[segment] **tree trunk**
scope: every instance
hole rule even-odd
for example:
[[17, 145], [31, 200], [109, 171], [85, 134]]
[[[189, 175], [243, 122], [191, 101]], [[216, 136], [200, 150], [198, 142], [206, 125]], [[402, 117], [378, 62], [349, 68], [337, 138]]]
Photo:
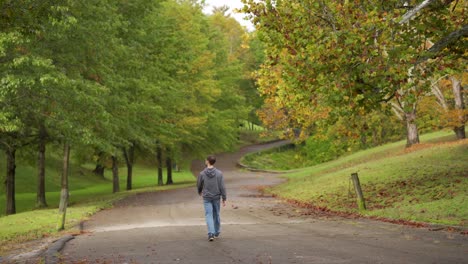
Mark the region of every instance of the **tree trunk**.
[[455, 126], [454, 131], [456, 135], [457, 139], [464, 139], [466, 138], [465, 127], [466, 126], [459, 126], [461, 127], [456, 127]]
[[377, 128], [373, 128], [375, 129], [372, 129], [372, 142], [373, 146], [377, 146], [380, 145], [378, 137], [378, 132]]
[[166, 184], [168, 185], [173, 184], [172, 173], [172, 159], [168, 156], [166, 159], [167, 175], [167, 180]]
[[57, 228], [59, 230], [63, 230], [65, 226], [66, 215], [66, 211], [68, 204], [69, 195], [68, 184], [69, 161], [70, 151], [70, 145], [67, 143], [64, 144], [63, 162], [63, 166], [61, 180], [61, 191], [59, 209], [59, 216]]
[[126, 161], [127, 169], [127, 182], [126, 189], [128, 190], [132, 190], [132, 178], [133, 172], [134, 154], [134, 146], [131, 146], [128, 150], [128, 152], [124, 147], [123, 152]]
[[6, 184], [6, 215], [16, 214], [15, 192], [15, 171], [16, 167], [15, 154], [16, 150], [15, 148], [7, 147], [6, 151], [5, 149], [7, 161], [7, 168], [5, 186]]
[[102, 164], [98, 163], [97, 162], [95, 169], [93, 171], [94, 174], [103, 178], [104, 178], [105, 167]]
[[413, 109], [411, 112], [405, 113], [405, 119], [407, 126], [407, 142], [406, 147], [410, 147], [415, 144], [420, 144], [418, 130], [415, 120], [416, 122], [416, 111]]
[[112, 164], [113, 182], [113, 193], [119, 192], [120, 190], [119, 180], [118, 163], [117, 157], [113, 156], [112, 157]]
[[461, 83], [457, 78], [453, 77], [451, 77], [453, 93], [454, 95], [455, 106], [455, 110], [457, 110], [458, 115], [457, 117], [459, 122], [459, 126], [455, 127], [454, 131], [457, 137], [457, 139], [464, 139], [466, 138], [465, 129], [466, 120], [464, 100], [463, 99], [463, 89], [461, 85]]
[[162, 155], [162, 151], [160, 147], [158, 145], [157, 149], [156, 158], [157, 158], [158, 176], [158, 185], [161, 186], [164, 184], [163, 181], [163, 176]]
[[38, 163], [38, 179], [37, 192], [36, 207], [39, 208], [43, 208], [47, 207], [45, 189], [45, 161], [46, 145], [47, 135], [44, 127], [42, 126], [41, 125], [39, 139]]
[[93, 171], [94, 174], [103, 178], [104, 178], [105, 167], [104, 164], [104, 154], [103, 152], [99, 152], [98, 155], [98, 160], [97, 160], [95, 169]]
[[366, 131], [362, 131], [360, 137], [360, 142], [362, 147], [365, 148], [367, 147], [367, 136]]

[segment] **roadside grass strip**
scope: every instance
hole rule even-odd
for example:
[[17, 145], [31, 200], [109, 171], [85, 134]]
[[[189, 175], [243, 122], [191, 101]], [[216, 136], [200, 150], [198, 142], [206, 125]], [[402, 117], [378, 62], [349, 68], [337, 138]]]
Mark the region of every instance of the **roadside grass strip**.
[[[33, 209], [36, 197], [36, 193], [17, 193], [16, 197], [17, 205], [20, 209], [20, 212], [14, 215], [4, 216], [0, 217], [0, 256], [5, 252], [17, 249], [21, 243], [37, 239], [52, 237], [58, 237], [64, 234], [76, 233], [80, 232], [78, 224], [100, 210], [111, 207], [113, 203], [128, 196], [144, 192], [153, 192], [193, 186], [196, 181], [190, 171], [173, 172], [173, 177], [175, 184], [171, 185], [157, 186], [157, 174], [155, 170], [142, 166], [134, 166], [133, 190], [129, 191], [125, 191], [125, 183], [126, 177], [121, 176], [120, 181], [120, 186], [122, 191], [114, 194], [112, 192], [112, 185], [111, 176], [106, 174], [106, 178], [98, 181], [94, 185], [89, 185], [89, 177], [95, 177], [97, 176], [71, 176], [78, 184], [81, 177], [82, 181], [80, 185], [80, 189], [73, 188], [74, 184], [71, 184], [69, 207], [67, 208], [66, 225], [65, 223], [66, 230], [59, 232], [55, 231], [58, 217], [58, 206], [60, 195], [60, 191], [47, 192], [47, 200], [49, 207], [45, 209]], [[0, 199], [0, 209], [4, 213], [5, 199], [4, 194]]]

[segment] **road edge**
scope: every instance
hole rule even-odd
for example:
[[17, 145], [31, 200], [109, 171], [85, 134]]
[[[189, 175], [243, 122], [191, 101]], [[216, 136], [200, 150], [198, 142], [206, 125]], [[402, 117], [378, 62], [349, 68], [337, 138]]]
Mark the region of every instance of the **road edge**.
[[67, 242], [75, 238], [73, 235], [66, 235], [53, 242], [44, 253], [43, 259], [44, 259], [45, 264], [54, 264], [59, 263], [60, 259], [60, 252], [65, 246]]

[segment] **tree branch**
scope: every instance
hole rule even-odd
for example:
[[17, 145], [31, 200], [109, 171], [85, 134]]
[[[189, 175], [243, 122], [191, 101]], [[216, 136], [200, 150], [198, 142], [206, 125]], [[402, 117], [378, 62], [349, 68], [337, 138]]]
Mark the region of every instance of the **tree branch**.
[[393, 102], [390, 103], [393, 111], [397, 117], [399, 119], [403, 121], [404, 119], [403, 114], [404, 116], [404, 112], [403, 110], [399, 105]]
[[459, 38], [468, 36], [468, 24], [466, 24], [460, 29], [450, 33], [450, 34], [446, 36], [434, 44], [428, 51], [428, 52], [432, 53], [436, 53], [440, 51]]
[[405, 13], [399, 23], [400, 24], [402, 24], [408, 21], [409, 21], [409, 19], [415, 15], [420, 11], [427, 6], [432, 2], [436, 0], [424, 0], [424, 1], [412, 9]]
[[460, 38], [468, 36], [468, 24], [466, 24], [460, 29], [450, 33], [437, 42], [426, 52], [427, 54], [423, 56], [418, 59], [417, 64], [419, 64], [429, 59], [433, 56], [435, 55], [451, 44], [455, 42]]
[[445, 110], [449, 109], [448, 108], [445, 98], [438, 84], [440, 80], [447, 77], [447, 75], [445, 75], [443, 76], [434, 82], [433, 83], [431, 87], [431, 89], [437, 100], [440, 106]]

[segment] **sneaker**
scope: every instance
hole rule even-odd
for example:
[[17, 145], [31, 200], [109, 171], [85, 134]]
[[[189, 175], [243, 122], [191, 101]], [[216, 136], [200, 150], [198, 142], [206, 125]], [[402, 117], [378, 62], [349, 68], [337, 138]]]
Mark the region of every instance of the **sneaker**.
[[214, 237], [216, 239], [218, 239], [220, 234], [218, 233], [219, 234], [215, 234]]
[[208, 239], [210, 242], [214, 240], [214, 236], [212, 235], [211, 234], [208, 238]]

